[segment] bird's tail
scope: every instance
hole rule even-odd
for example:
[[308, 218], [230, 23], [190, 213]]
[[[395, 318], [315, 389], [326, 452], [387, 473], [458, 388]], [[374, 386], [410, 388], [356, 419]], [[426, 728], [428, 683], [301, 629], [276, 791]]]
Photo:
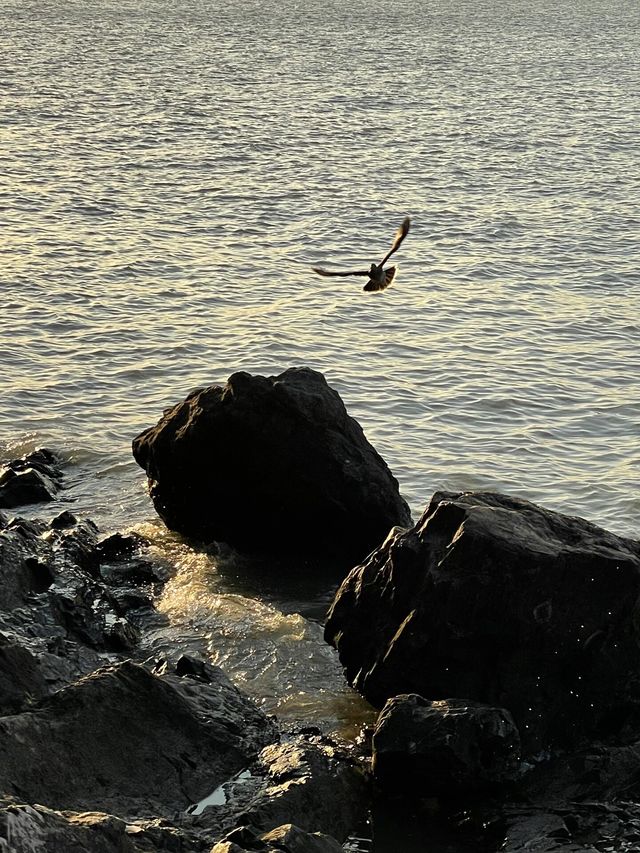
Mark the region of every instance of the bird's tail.
[[362, 290], [370, 292], [380, 291], [386, 289], [392, 282], [396, 276], [397, 268], [396, 266], [392, 266], [385, 270], [385, 278], [381, 283], [370, 279]]

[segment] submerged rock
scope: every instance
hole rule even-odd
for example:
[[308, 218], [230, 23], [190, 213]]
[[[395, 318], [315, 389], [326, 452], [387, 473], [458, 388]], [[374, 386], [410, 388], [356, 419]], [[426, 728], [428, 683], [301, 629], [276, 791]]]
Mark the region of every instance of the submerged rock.
[[399, 494], [397, 483], [383, 460], [366, 439], [360, 425], [348, 415], [342, 401], [320, 373], [301, 367], [271, 378], [234, 373], [224, 387], [214, 386], [193, 392], [183, 402], [166, 411], [160, 422], [133, 440], [133, 456], [148, 474], [151, 498], [157, 511], [169, 528], [202, 541], [225, 541], [241, 550], [261, 552], [327, 552], [350, 559], [360, 558], [381, 542], [392, 526], [410, 524], [409, 508]]
[[326, 624], [325, 638], [338, 649], [348, 680], [377, 707], [398, 693], [417, 693], [431, 700], [451, 695], [506, 708], [512, 713], [528, 754], [555, 744], [569, 745], [597, 730], [600, 734], [618, 730], [636, 711], [640, 697], [640, 624], [637, 617], [640, 588], [640, 543], [615, 536], [583, 520], [548, 511], [526, 501], [491, 493], [441, 493], [437, 493], [419, 522], [410, 531], [394, 533], [363, 565], [352, 570], [335, 596]]
[[453, 699], [430, 702], [414, 694], [394, 697], [387, 702], [377, 721], [373, 737], [373, 774], [387, 795], [417, 798], [429, 797], [494, 794], [519, 776], [520, 742], [519, 734], [508, 710]]

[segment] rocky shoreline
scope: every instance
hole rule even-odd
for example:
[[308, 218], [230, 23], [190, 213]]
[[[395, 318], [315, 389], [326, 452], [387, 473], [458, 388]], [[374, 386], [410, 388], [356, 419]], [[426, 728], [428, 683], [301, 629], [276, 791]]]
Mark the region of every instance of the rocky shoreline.
[[[147, 472], [155, 508], [171, 528], [207, 543], [219, 538], [250, 554], [307, 553], [312, 557], [331, 555], [343, 578], [326, 620], [326, 640], [337, 648], [347, 680], [381, 712], [368, 744], [358, 749], [312, 730], [285, 731], [233, 685], [224, 672], [187, 648], [151, 649], [144, 639], [163, 619], [153, 605], [170, 575], [150, 555], [143, 538], [122, 533], [103, 539], [92, 522], [56, 508], [65, 472], [48, 449], [5, 464], [0, 483], [0, 851], [239, 853], [336, 853], [374, 808], [422, 822], [426, 850], [431, 832], [446, 831], [449, 849], [499, 851], [632, 851], [640, 848], [640, 543], [523, 501], [492, 493], [437, 493], [414, 526], [391, 473], [320, 373], [297, 368], [270, 379], [235, 373], [224, 388], [204, 389], [166, 412], [160, 423], [134, 440], [134, 456]], [[34, 502], [55, 510], [48, 520], [28, 520], [8, 513]], [[408, 850], [400, 833], [393, 841], [367, 841], [370, 851]]]
[[[117, 534], [102, 540], [95, 525], [64, 510], [47, 522], [10, 517], [3, 511], [0, 519], [0, 850], [20, 853], [37, 850], [94, 853], [150, 851], [230, 851], [307, 849], [327, 853], [341, 848], [334, 834], [342, 841], [366, 813], [367, 769], [349, 748], [317, 733], [286, 733], [232, 684], [221, 669], [176, 648], [150, 658], [142, 641], [146, 632], [163, 620], [152, 604], [168, 575], [150, 559], [140, 537]], [[29, 457], [22, 460], [22, 470], [29, 471]], [[48, 464], [56, 464], [54, 455], [47, 453]], [[39, 488], [32, 499], [43, 500]]]

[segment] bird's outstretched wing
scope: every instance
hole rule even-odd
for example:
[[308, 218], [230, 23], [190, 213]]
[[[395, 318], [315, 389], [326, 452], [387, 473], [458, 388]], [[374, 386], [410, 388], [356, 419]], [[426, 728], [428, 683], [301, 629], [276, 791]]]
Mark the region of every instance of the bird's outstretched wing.
[[361, 271], [330, 271], [323, 268], [314, 267], [312, 268], [315, 273], [321, 276], [330, 277], [337, 276], [341, 277], [348, 276], [369, 276], [369, 270]]
[[374, 280], [367, 282], [363, 288], [364, 291], [371, 292], [380, 291], [386, 289], [392, 282], [396, 276], [397, 268], [396, 266], [391, 266], [385, 270], [385, 279], [383, 283], [379, 283]]
[[391, 248], [379, 265], [383, 266], [392, 254], [397, 250], [408, 233], [410, 228], [410, 217], [406, 217], [396, 232], [393, 243]]

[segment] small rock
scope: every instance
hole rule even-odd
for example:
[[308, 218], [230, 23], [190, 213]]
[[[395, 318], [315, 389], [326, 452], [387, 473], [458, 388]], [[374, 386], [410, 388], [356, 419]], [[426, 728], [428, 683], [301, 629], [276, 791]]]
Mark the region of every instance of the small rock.
[[51, 501], [55, 499], [61, 482], [61, 472], [56, 456], [50, 451], [43, 449], [6, 463], [0, 475], [0, 507], [11, 508], [35, 503]]
[[73, 527], [78, 524], [78, 520], [72, 512], [65, 510], [54, 517], [50, 523], [50, 528], [58, 530]]

